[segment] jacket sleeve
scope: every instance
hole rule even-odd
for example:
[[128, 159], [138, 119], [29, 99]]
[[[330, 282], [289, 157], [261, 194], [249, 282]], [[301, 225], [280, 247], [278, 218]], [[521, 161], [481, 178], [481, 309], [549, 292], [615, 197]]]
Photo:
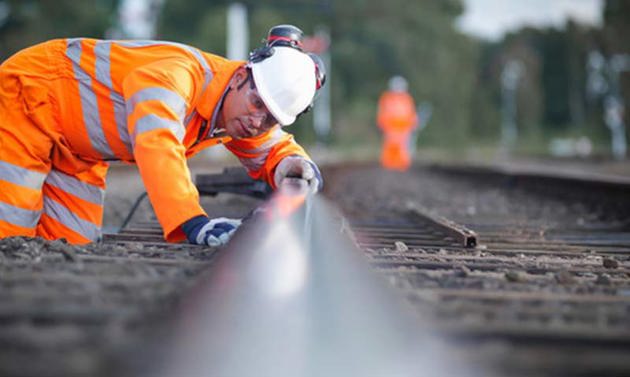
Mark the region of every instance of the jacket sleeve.
[[264, 133], [256, 137], [239, 139], [233, 139], [225, 145], [240, 161], [246, 168], [249, 174], [252, 178], [266, 181], [271, 187], [276, 188], [273, 178], [276, 166], [285, 157], [291, 155], [298, 155], [312, 161], [304, 150], [294, 139], [292, 135], [282, 130], [279, 126], [275, 127]]
[[171, 243], [186, 239], [180, 225], [194, 216], [206, 215], [199, 203], [199, 194], [192, 181], [185, 157], [185, 148], [182, 142], [185, 135], [184, 117], [202, 80], [188, 62], [174, 59], [163, 61], [140, 67], [128, 75], [123, 82], [123, 90], [126, 102], [128, 127], [135, 159], [153, 208], [164, 232], [165, 239]]

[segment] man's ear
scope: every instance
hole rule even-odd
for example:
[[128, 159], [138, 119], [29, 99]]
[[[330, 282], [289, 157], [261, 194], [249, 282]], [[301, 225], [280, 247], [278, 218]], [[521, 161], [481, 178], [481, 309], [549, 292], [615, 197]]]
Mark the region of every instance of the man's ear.
[[230, 85], [231, 89], [235, 89], [247, 79], [247, 71], [245, 67], [239, 67], [234, 73], [231, 80]]

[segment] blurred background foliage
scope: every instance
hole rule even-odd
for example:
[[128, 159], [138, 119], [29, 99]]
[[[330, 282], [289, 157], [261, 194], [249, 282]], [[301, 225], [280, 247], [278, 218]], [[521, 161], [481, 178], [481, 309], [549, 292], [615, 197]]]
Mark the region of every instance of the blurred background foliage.
[[[603, 121], [602, 98], [589, 98], [586, 88], [588, 52], [598, 50], [606, 57], [616, 53], [630, 53], [630, 1], [606, 0], [602, 27], [585, 26], [569, 21], [564, 28], [526, 28], [513, 32], [496, 42], [483, 41], [464, 34], [455, 27], [455, 21], [464, 13], [464, 4], [458, 0], [345, 0], [242, 0], [248, 9], [251, 47], [255, 47], [273, 24], [288, 23], [299, 25], [308, 35], [321, 26], [330, 31], [332, 65], [328, 82], [331, 86], [333, 126], [331, 145], [345, 147], [375, 145], [381, 137], [375, 125], [376, 103], [390, 76], [400, 74], [408, 79], [411, 93], [418, 103], [425, 101], [431, 103], [433, 110], [431, 121], [419, 138], [419, 147], [458, 150], [467, 145], [495, 146], [500, 142], [501, 120], [501, 72], [506, 62], [517, 59], [525, 69], [516, 94], [519, 149], [533, 153], [545, 152], [551, 136], [589, 136], [599, 152], [608, 153], [609, 133]], [[72, 36], [104, 37], [117, 19], [118, 0], [0, 0], [0, 58], [5, 59], [19, 49], [52, 38]], [[183, 42], [220, 55], [226, 54], [226, 17], [229, 0], [165, 0], [159, 18], [157, 38]], [[300, 120], [301, 125], [291, 129], [302, 142], [312, 143], [311, 116]], [[630, 104], [630, 73], [621, 75], [621, 90], [627, 109]]]

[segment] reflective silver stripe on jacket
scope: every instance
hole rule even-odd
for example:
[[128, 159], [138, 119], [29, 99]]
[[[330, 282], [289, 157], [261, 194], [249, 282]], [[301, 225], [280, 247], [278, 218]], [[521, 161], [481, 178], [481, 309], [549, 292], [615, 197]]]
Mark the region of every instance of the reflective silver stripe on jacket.
[[100, 117], [96, 95], [92, 89], [92, 78], [80, 67], [80, 63], [82, 51], [81, 38], [76, 39], [68, 39], [67, 44], [66, 55], [72, 62], [75, 78], [78, 82], [83, 119], [92, 147], [106, 159], [116, 159], [116, 158], [105, 136]]
[[255, 157], [250, 158], [244, 157], [238, 157], [241, 163], [249, 170], [259, 170], [264, 164], [271, 150], [286, 134], [286, 132], [282, 131], [280, 127], [276, 127], [271, 131], [271, 135], [270, 139], [258, 147], [253, 149], [236, 148], [230, 144], [230, 148], [239, 150], [240, 152], [257, 155]]
[[[137, 48], [166, 45], [178, 47], [188, 52], [194, 56], [203, 69], [204, 73], [204, 83], [202, 89], [204, 91], [213, 77], [213, 74], [208, 63], [198, 49], [180, 43], [165, 41], [139, 40], [131, 41], [115, 41], [117, 45], [130, 48]], [[182, 128], [181, 124], [175, 125], [172, 120], [165, 120], [153, 115], [147, 119], [140, 119], [138, 122], [142, 120], [142, 124], [136, 123], [134, 134], [132, 140], [132, 146], [135, 146], [135, 137], [139, 134], [143, 132], [158, 128], [169, 128], [181, 143], [185, 135], [185, 129]], [[194, 110], [186, 117], [186, 102], [177, 93], [167, 94], [163, 92], [165, 98], [146, 98], [149, 99], [158, 99], [166, 102], [178, 115], [181, 122], [187, 126], [194, 116]], [[129, 108], [129, 102], [127, 102], [127, 109], [129, 115], [135, 106], [135, 104]], [[177, 103], [181, 100], [183, 103], [183, 110], [179, 110]], [[165, 127], [166, 123], [161, 126], [157, 125], [158, 121], [170, 123]], [[176, 99], [173, 94], [177, 95], [181, 99]], [[159, 88], [166, 92], [168, 89]], [[150, 89], [159, 89], [157, 88], [147, 88]], [[141, 102], [138, 99], [136, 103]]]
[[135, 148], [135, 141], [138, 136], [143, 133], [157, 129], [169, 129], [180, 143], [183, 141], [185, 134], [185, 130], [182, 124], [179, 122], [159, 117], [153, 114], [149, 114], [137, 119], [133, 136], [133, 145]]
[[263, 166], [267, 158], [268, 154], [264, 154], [266, 155], [250, 158], [238, 157], [240, 161], [248, 170], [252, 171], [256, 171], [260, 170]]
[[132, 154], [130, 141], [130, 137], [128, 131], [125, 104], [124, 98], [114, 90], [111, 75], [111, 41], [98, 41], [95, 46], [94, 50], [96, 57], [95, 69], [96, 79], [110, 90], [110, 99], [113, 105], [114, 118], [119, 137], [126, 147], [129, 154]]
[[166, 41], [138, 40], [134, 40], [132, 41], [117, 41], [116, 43], [120, 45], [125, 47], [136, 48], [156, 46], [164, 45], [175, 46], [185, 50], [192, 54], [197, 60], [204, 69], [204, 82], [203, 89], [205, 89], [210, 81], [214, 77], [207, 62], [198, 49], [184, 44], [174, 42]]
[[255, 154], [264, 153], [269, 153], [273, 146], [277, 144], [287, 133], [277, 126], [272, 130], [270, 135], [270, 139], [265, 142], [256, 148], [252, 149], [245, 149], [244, 152], [249, 153]]
[[41, 211], [23, 209], [0, 201], [0, 219], [9, 223], [26, 228], [35, 228], [39, 220], [41, 213]]
[[101, 231], [100, 227], [86, 220], [80, 218], [66, 207], [53, 199], [44, 196], [44, 213], [57, 221], [88, 239], [95, 241], [100, 237]]
[[186, 101], [177, 92], [160, 87], [148, 87], [140, 90], [132, 95], [126, 103], [127, 110], [127, 114], [131, 115], [138, 104], [147, 101], [155, 100], [160, 101], [167, 105], [177, 116], [180, 121], [185, 117], [186, 111]]
[[279, 126], [276, 126], [272, 131], [270, 135], [270, 139], [261, 145], [257, 148], [246, 151], [252, 153], [270, 153], [268, 152], [288, 134]]
[[46, 179], [46, 183], [59, 189], [65, 192], [73, 195], [81, 199], [97, 205], [103, 205], [105, 195], [105, 191], [99, 187], [79, 180], [62, 172], [56, 170], [52, 170]]
[[46, 174], [30, 170], [4, 161], [0, 161], [0, 179], [20, 186], [31, 188], [37, 190], [41, 188], [46, 177]]

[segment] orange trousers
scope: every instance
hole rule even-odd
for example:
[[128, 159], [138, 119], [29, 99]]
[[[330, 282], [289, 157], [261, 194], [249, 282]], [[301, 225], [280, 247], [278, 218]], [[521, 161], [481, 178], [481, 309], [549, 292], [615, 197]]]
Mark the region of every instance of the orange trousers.
[[41, 78], [21, 76], [0, 70], [0, 238], [17, 235], [40, 236], [49, 240], [63, 238], [74, 244], [84, 244], [97, 240], [101, 233], [105, 180], [108, 164], [102, 161], [82, 161], [76, 156], [68, 155], [68, 147], [55, 121], [54, 108], [48, 96], [48, 90]]
[[381, 164], [384, 168], [392, 170], [406, 171], [411, 166], [411, 154], [409, 150], [409, 144], [410, 132], [385, 131], [381, 154]]

